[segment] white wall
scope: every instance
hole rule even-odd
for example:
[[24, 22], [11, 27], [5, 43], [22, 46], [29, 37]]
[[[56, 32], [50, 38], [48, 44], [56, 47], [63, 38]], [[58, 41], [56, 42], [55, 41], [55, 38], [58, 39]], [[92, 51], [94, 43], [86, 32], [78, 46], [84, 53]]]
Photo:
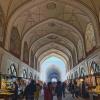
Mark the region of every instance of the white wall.
[[[84, 68], [88, 76], [90, 73], [89, 72], [89, 68], [91, 65], [92, 61], [95, 61], [100, 67], [100, 48], [98, 49], [90, 55], [84, 60], [76, 66], [70, 71], [67, 73], [66, 77], [69, 77], [71, 74], [72, 73], [73, 75], [76, 70], [79, 74], [81, 73], [79, 72], [82, 67]], [[79, 76], [80, 76], [81, 75], [79, 75]]]
[[5, 49], [0, 48], [0, 57], [2, 57], [2, 62], [0, 59], [1, 63], [0, 62], [1, 66], [0, 72], [3, 74], [8, 74], [8, 72], [7, 71], [11, 64], [14, 63], [18, 74], [18, 77], [22, 77], [23, 75], [23, 70], [26, 69], [27, 71], [28, 77], [26, 78], [29, 78], [30, 71], [32, 73], [33, 77], [33, 79], [36, 74], [38, 78], [39, 74], [39, 73], [31, 67], [23, 62], [19, 59], [15, 57], [11, 54], [4, 50]]

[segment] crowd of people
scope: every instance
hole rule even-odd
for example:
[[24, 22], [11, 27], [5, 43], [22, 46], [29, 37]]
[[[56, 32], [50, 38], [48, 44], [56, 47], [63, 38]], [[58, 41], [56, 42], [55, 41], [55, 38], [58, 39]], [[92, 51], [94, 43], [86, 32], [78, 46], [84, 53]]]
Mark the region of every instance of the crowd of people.
[[15, 82], [14, 83], [14, 88], [13, 90], [14, 94], [12, 98], [12, 100], [23, 100], [24, 97], [24, 100], [39, 100], [39, 97], [42, 97], [40, 96], [44, 97], [44, 100], [62, 100], [62, 98], [65, 98], [65, 91], [67, 87], [67, 90], [71, 93], [73, 98], [79, 98], [77, 97], [82, 96], [84, 98], [88, 97], [89, 93], [88, 95], [87, 87], [88, 88], [87, 84], [83, 81], [81, 85], [81, 88], [78, 86], [76, 81], [71, 81], [67, 84], [64, 82], [59, 82], [61, 81], [55, 82], [50, 82], [42, 84], [36, 83], [36, 81], [32, 80], [29, 82], [27, 83], [29, 84], [24, 84], [22, 81], [21, 83], [17, 81]]
[[56, 100], [54, 99], [56, 96], [57, 100], [62, 100], [62, 97], [65, 97], [65, 91], [66, 85], [63, 81], [63, 83], [59, 81], [57, 82], [53, 82], [53, 83], [51, 82], [45, 83], [41, 85], [41, 84], [35, 82], [37, 81], [32, 80], [27, 84], [27, 85], [23, 83], [21, 83], [18, 81], [14, 82], [14, 86], [13, 90], [14, 96], [13, 94], [12, 100], [24, 100], [22, 99], [29, 100], [39, 100], [40, 95], [41, 96], [44, 97], [44, 100]]
[[76, 81], [72, 80], [71, 79], [68, 85], [67, 86], [68, 91], [69, 90], [72, 95], [73, 99], [74, 98], [76, 97], [77, 99], [79, 96], [84, 98], [88, 98], [89, 97], [88, 88], [88, 84], [84, 81], [83, 81], [78, 85]]

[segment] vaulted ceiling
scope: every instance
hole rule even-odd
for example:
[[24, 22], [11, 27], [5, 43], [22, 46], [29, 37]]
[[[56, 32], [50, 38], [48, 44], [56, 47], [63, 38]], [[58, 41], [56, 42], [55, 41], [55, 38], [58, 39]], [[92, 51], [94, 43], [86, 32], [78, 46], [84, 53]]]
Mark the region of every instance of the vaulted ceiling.
[[[30, 60], [31, 52], [33, 52], [34, 57], [37, 59], [45, 52], [49, 50], [55, 49], [62, 52], [62, 53], [58, 52], [59, 56], [60, 54], [61, 56], [63, 52], [67, 56], [69, 60], [67, 61], [72, 61], [75, 66], [81, 58], [82, 59], [86, 57], [86, 53], [85, 38], [86, 28], [88, 24], [88, 23], [92, 23], [94, 29], [96, 40], [97, 45], [99, 45], [100, 43], [99, 38], [100, 40], [99, 31], [99, 14], [100, 4], [100, 0], [0, 0], [0, 5], [4, 22], [5, 36], [4, 41], [4, 45], [5, 49], [9, 50], [10, 48], [10, 40], [11, 34], [13, 27], [16, 27], [20, 36], [21, 44], [21, 60], [23, 60], [24, 50], [24, 43], [27, 42], [29, 51], [29, 58]], [[30, 62], [29, 60], [29, 65], [31, 62], [31, 60]]]

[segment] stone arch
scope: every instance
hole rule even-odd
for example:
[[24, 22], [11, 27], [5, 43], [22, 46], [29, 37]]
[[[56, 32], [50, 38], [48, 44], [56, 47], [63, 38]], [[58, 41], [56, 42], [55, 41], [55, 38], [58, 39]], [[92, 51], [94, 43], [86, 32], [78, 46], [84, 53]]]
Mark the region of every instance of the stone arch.
[[[71, 52], [74, 58], [73, 59], [75, 58], [74, 62], [77, 63], [77, 54], [78, 53], [74, 44], [73, 44], [74, 43], [67, 39], [67, 38], [65, 38], [56, 34], [53, 34], [51, 33], [51, 34], [49, 34], [39, 39], [32, 44], [32, 46], [30, 47], [30, 51], [31, 49], [36, 49], [36, 48], [33, 48], [37, 46], [39, 41], [42, 41], [42, 39], [44, 39], [47, 38], [48, 36], [56, 36], [63, 40], [63, 41], [67, 41], [68, 44], [71, 44], [69, 45], [70, 48], [73, 48], [75, 52]], [[48, 43], [41, 47], [41, 51], [45, 45], [50, 45], [51, 43]], [[69, 48], [66, 47], [65, 49], [66, 49], [66, 51], [68, 51], [69, 52], [70, 50]], [[52, 46], [55, 45], [56, 43], [52, 43]], [[39, 50], [36, 50], [37, 53]], [[81, 44], [81, 47], [82, 47], [82, 44]], [[81, 52], [84, 55], [84, 52], [83, 53]], [[71, 51], [73, 51], [72, 49]], [[60, 47], [63, 48], [63, 47]], [[35, 53], [35, 54], [37, 54]], [[57, 43], [58, 44], [58, 43]], [[50, 46], [49, 46], [50, 47]], [[67, 48], [67, 49], [66, 48]], [[35, 51], [35, 50], [34, 50]], [[75, 56], [74, 56], [75, 55]]]
[[[37, 57], [37, 66], [38, 68], [37, 69], [39, 70], [39, 66], [40, 66], [40, 61], [43, 62], [45, 59], [48, 58], [48, 54], [50, 56], [51, 53], [51, 57], [53, 55], [57, 56], [58, 58], [61, 58], [67, 66], [68, 65], [67, 71], [71, 70], [71, 67], [73, 67], [73, 59], [71, 58], [71, 56], [69, 57], [68, 54], [63, 53], [63, 51], [59, 51], [59, 50], [53, 48], [52, 49], [47, 50], [43, 52], [42, 54], [39, 55], [39, 57]], [[45, 57], [45, 58], [44, 57]], [[44, 58], [44, 59], [43, 58]]]
[[85, 35], [85, 39], [86, 51], [88, 53], [96, 47], [96, 41], [94, 28], [92, 24], [93, 23], [88, 23], [86, 29]]
[[2, 46], [3, 38], [4, 33], [3, 35], [3, 29], [2, 20], [0, 20], [0, 46]]
[[27, 42], [24, 42], [24, 46], [23, 53], [23, 61], [28, 64], [29, 64], [29, 50]]
[[[67, 57], [70, 59], [70, 62], [71, 62], [71, 67], [73, 67], [73, 61], [76, 61], [74, 59], [72, 59], [74, 57], [72, 55], [68, 48], [65, 47], [56, 43], [50, 43], [43, 46], [42, 47], [41, 49], [37, 50], [37, 52], [35, 53], [35, 56], [37, 56], [37, 58], [40, 57], [41, 54], [43, 54], [44, 52], [48, 52], [49, 51], [49, 54], [52, 51], [52, 52], [56, 52], [56, 53], [58, 52], [61, 55], [64, 57], [64, 53], [67, 57], [65, 57], [67, 61]], [[57, 50], [59, 50], [57, 51]], [[61, 53], [61, 52], [63, 52]], [[45, 49], [44, 49], [45, 48]], [[53, 50], [53, 51], [52, 50]], [[55, 50], [56, 50], [56, 51]], [[58, 51], [59, 51], [59, 52]], [[63, 53], [63, 54], [62, 53]]]
[[[100, 41], [99, 38], [100, 40], [99, 34], [99, 30], [97, 18], [93, 12], [93, 11], [90, 10], [92, 9], [88, 9], [90, 8], [86, 6], [86, 5], [79, 2], [73, 1], [74, 2], [66, 1], [58, 1], [60, 2], [68, 5], [68, 4], [74, 7], [76, 7], [83, 10], [88, 16], [92, 21], [93, 24], [95, 28], [96, 37], [97, 43], [97, 45], [100, 45]], [[30, 7], [33, 7], [34, 5], [34, 7], [38, 5], [40, 5], [44, 3], [48, 3], [50, 1], [42, 1], [40, 4], [38, 1], [38, 4], [35, 0], [33, 4], [32, 2], [34, 1], [31, 2], [30, 0], [30, 2], [17, 9], [17, 10], [11, 17], [8, 23], [8, 25], [7, 32], [5, 32], [9, 35], [6, 37], [6, 42], [7, 40], [9, 44], [9, 39], [12, 26], [12, 24], [15, 20], [20, 14], [21, 13]], [[5, 46], [6, 50], [8, 47], [8, 46], [6, 43]]]
[[[59, 54], [50, 54], [44, 57], [43, 57], [43, 59], [41, 59], [41, 61], [40, 61], [40, 72], [41, 72], [41, 77], [43, 74], [46, 74], [47, 78], [50, 78], [48, 77], [48, 74], [50, 74], [50, 72], [58, 72], [61, 77], [61, 80], [63, 80], [64, 81], [66, 77], [65, 75], [66, 75], [66, 64], [65, 61], [64, 61], [65, 59], [61, 56]], [[48, 65], [47, 63], [46, 66], [45, 65], [41, 65], [46, 62], [49, 58], [53, 58], [52, 60], [54, 59], [56, 59], [56, 58], [59, 59], [61, 63], [64, 63], [62, 65], [59, 64], [59, 65], [57, 63], [54, 62], [53, 63], [52, 62]], [[43, 72], [43, 70], [45, 71]], [[63, 77], [62, 77], [63, 74]], [[45, 78], [45, 75], [44, 78]], [[62, 71], [64, 71], [62, 72]], [[46, 69], [45, 68], [46, 68]], [[42, 77], [41, 78], [42, 78]]]
[[50, 53], [52, 54], [49, 54], [42, 58], [40, 64], [44, 62], [47, 58], [54, 56], [61, 59], [62, 61], [63, 59], [63, 61], [67, 66], [67, 62], [65, 58], [59, 54], [55, 53]]
[[[83, 42], [83, 39], [80, 33], [74, 26], [71, 25], [56, 19], [48, 19], [42, 22], [43, 22], [35, 26], [35, 27], [33, 27], [31, 29], [29, 29], [29, 31], [27, 32], [27, 34], [25, 34], [25, 36], [23, 37], [23, 41], [22, 41], [22, 48], [23, 48], [23, 44], [25, 39], [26, 40], [26, 37], [28, 37], [30, 33], [33, 33], [31, 31], [34, 30], [37, 27], [41, 26], [42, 25], [49, 22], [55, 22], [63, 25], [72, 29], [77, 33], [76, 35], [78, 35], [81, 41], [81, 40], [83, 45], [82, 45], [83, 51], [84, 51], [84, 44], [83, 43], [85, 43]], [[84, 55], [86, 54], [84, 53]], [[22, 51], [23, 52], [23, 51]], [[77, 57], [77, 56], [76, 56]], [[76, 58], [77, 59], [77, 58]], [[77, 62], [77, 61], [76, 62]]]
[[10, 43], [10, 52], [16, 56], [16, 57], [20, 58], [21, 52], [21, 41], [19, 33], [16, 27], [13, 27], [11, 32]]

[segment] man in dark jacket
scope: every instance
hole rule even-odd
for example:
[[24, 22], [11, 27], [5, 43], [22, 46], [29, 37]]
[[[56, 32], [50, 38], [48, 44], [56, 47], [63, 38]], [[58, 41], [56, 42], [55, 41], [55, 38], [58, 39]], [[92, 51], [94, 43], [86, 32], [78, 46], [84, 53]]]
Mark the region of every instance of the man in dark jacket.
[[36, 84], [34, 80], [32, 80], [29, 85], [27, 85], [24, 92], [24, 96], [26, 97], [26, 100], [34, 100], [34, 93], [36, 90]]
[[62, 85], [60, 81], [58, 81], [57, 84], [55, 91], [55, 92], [57, 95], [57, 100], [62, 100], [62, 98], [63, 90]]

